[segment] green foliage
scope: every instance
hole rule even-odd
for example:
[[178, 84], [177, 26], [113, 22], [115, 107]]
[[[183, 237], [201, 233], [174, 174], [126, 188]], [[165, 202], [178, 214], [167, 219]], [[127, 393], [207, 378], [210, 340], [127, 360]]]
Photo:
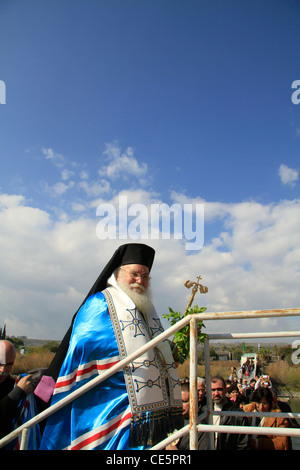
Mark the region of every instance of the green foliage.
[[46, 351], [48, 350], [53, 353], [56, 353], [59, 347], [59, 344], [61, 344], [57, 341], [48, 341], [43, 345], [43, 349]]
[[241, 356], [246, 353], [254, 353], [256, 352], [256, 348], [252, 345], [240, 343], [234, 343], [236, 344], [226, 345], [226, 349], [231, 352], [232, 356], [232, 360], [236, 360], [240, 361]]
[[14, 346], [17, 351], [23, 347], [24, 347], [24, 343], [22, 339], [21, 338], [11, 337], [6, 337], [6, 340], [11, 342]]
[[[190, 323], [174, 334], [173, 342], [177, 349], [178, 363], [179, 361], [181, 365], [189, 356], [190, 342]], [[192, 308], [188, 309], [185, 315], [179, 312], [174, 312], [169, 306], [169, 314], [162, 315], [164, 319], [165, 318], [169, 321], [171, 326], [175, 325], [179, 321], [185, 317], [183, 316], [201, 313], [207, 310], [205, 307], [199, 307], [196, 305]], [[206, 334], [201, 331], [202, 328], [206, 328], [202, 321], [197, 321], [197, 342], [203, 342]]]
[[49, 351], [52, 353], [56, 353], [59, 347], [59, 342], [55, 341], [48, 341], [42, 345], [36, 346], [28, 346], [26, 349], [27, 353], [33, 353], [42, 354], [48, 351]]
[[295, 349], [290, 346], [292, 345], [285, 345], [279, 348], [278, 349], [278, 355], [280, 360], [284, 360], [285, 361], [291, 366], [293, 365], [292, 359], [292, 355], [295, 350]]

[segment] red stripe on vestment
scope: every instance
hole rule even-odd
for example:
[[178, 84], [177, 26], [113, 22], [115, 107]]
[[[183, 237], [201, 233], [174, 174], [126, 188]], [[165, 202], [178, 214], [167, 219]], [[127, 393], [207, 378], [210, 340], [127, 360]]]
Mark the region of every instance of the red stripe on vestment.
[[122, 425], [125, 421], [130, 420], [132, 416], [131, 412], [127, 414], [122, 418], [105, 429], [102, 430], [97, 432], [88, 438], [85, 439], [79, 443], [73, 446], [71, 446], [71, 450], [79, 450], [88, 445], [104, 437]]
[[79, 378], [81, 379], [84, 378], [83, 376], [93, 371], [94, 370], [103, 371], [101, 370], [106, 370], [110, 368], [119, 362], [119, 360], [115, 360], [115, 361], [109, 363], [99, 364], [95, 363], [85, 368], [84, 368], [77, 370], [71, 378], [66, 380], [59, 380], [64, 378], [63, 377], [59, 378], [58, 381], [55, 385], [55, 389], [58, 390], [59, 388], [64, 387], [70, 385]]

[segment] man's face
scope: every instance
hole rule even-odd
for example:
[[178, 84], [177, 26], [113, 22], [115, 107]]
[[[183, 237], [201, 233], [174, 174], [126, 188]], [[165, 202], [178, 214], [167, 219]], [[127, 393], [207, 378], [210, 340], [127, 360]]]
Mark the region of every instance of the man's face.
[[183, 409], [183, 415], [186, 419], [189, 415], [189, 391], [187, 390], [182, 390], [181, 393]]
[[13, 367], [15, 359], [15, 353], [14, 349], [10, 346], [8, 345], [6, 341], [0, 341], [0, 383], [4, 382], [7, 377], [10, 373]]
[[211, 384], [212, 397], [212, 401], [217, 404], [220, 405], [225, 401], [226, 397], [226, 389], [222, 381], [220, 380], [219, 380], [214, 383]]
[[144, 293], [148, 288], [150, 278], [149, 275], [149, 271], [148, 267], [141, 265], [135, 264], [126, 265], [121, 267], [118, 272], [116, 277], [118, 282], [125, 285], [131, 290], [138, 293]]
[[204, 400], [206, 392], [206, 388], [204, 383], [198, 385], [198, 399], [200, 402]]

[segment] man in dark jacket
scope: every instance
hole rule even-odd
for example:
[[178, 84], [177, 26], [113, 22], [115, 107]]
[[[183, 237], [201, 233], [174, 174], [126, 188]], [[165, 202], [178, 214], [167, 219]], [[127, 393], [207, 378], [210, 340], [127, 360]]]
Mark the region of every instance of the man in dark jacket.
[[[189, 425], [189, 413], [190, 405], [189, 407], [190, 396], [189, 379], [183, 379], [181, 385], [181, 392], [183, 407], [184, 426]], [[179, 440], [174, 442], [166, 447], [166, 450], [190, 450], [189, 433], [184, 434]], [[198, 450], [207, 450], [209, 445], [208, 438], [208, 433], [204, 432], [198, 432]], [[206, 406], [204, 405], [201, 410], [201, 413], [206, 410]], [[203, 423], [207, 423], [204, 420]]]
[[[241, 411], [241, 416], [233, 416], [215, 415], [213, 418], [213, 424], [216, 425], [247, 426], [248, 422], [246, 417], [242, 415], [241, 409], [232, 402], [226, 397], [226, 387], [224, 379], [218, 375], [211, 379], [211, 385], [212, 399], [214, 407], [214, 411]], [[246, 434], [220, 433], [215, 433], [215, 448], [218, 450], [245, 450], [249, 448], [249, 436]]]
[[[217, 376], [212, 379], [211, 384], [212, 399], [215, 411], [239, 411], [242, 416], [222, 416], [218, 415], [213, 417], [213, 424], [215, 425], [248, 426], [248, 421], [241, 409], [226, 397], [226, 387], [224, 379], [221, 377]], [[249, 436], [246, 434], [219, 433], [215, 433], [215, 450], [247, 450], [248, 448]], [[185, 425], [188, 424], [189, 416], [189, 384], [182, 384], [182, 395], [185, 423]], [[173, 443], [167, 446], [165, 450], [188, 450], [190, 446], [189, 439], [189, 433], [186, 433], [177, 443]], [[209, 450], [209, 443], [208, 432], [202, 432], [198, 432], [198, 450]], [[200, 422], [202, 424], [208, 424], [206, 419]], [[206, 411], [206, 405], [201, 410], [202, 413]]]
[[12, 431], [12, 423], [18, 412], [18, 406], [21, 400], [33, 391], [34, 386], [31, 375], [24, 376], [19, 380], [17, 385], [15, 385], [15, 380], [11, 377], [10, 373], [13, 367], [16, 355], [15, 349], [12, 343], [6, 340], [0, 340], [0, 439]]

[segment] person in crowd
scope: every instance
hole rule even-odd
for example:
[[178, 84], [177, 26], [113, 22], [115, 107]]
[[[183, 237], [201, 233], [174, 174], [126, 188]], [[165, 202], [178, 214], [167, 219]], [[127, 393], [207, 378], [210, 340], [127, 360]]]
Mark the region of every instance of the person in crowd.
[[[261, 387], [256, 389], [253, 395], [252, 402], [244, 407], [245, 412], [253, 411], [255, 415], [255, 411], [262, 412], [281, 412], [280, 408], [275, 405], [272, 392], [268, 387]], [[291, 450], [289, 436], [271, 435], [258, 435], [256, 436], [252, 436], [250, 440], [250, 450]], [[280, 428], [285, 428], [289, 427], [288, 419], [279, 417], [268, 417], [258, 418], [254, 417], [249, 419], [252, 425], [266, 427]]]
[[229, 377], [229, 380], [232, 382], [237, 382], [238, 378], [236, 370], [236, 367], [231, 367], [231, 373]]
[[0, 439], [12, 431], [13, 422], [18, 416], [20, 402], [29, 394], [33, 391], [36, 384], [34, 383], [32, 375], [27, 375], [19, 379], [16, 385], [16, 380], [10, 375], [13, 368], [16, 357], [16, 351], [13, 344], [7, 340], [0, 340]]
[[255, 390], [255, 385], [256, 381], [255, 379], [251, 379], [249, 382], [249, 385], [246, 386], [244, 390], [244, 393], [248, 400], [251, 401], [251, 398]]
[[[279, 408], [281, 412], [290, 413], [292, 413], [292, 410], [289, 404], [289, 403], [286, 402], [278, 399], [278, 390], [273, 386], [271, 390], [271, 391], [273, 395], [273, 401], [275, 405]], [[288, 417], [290, 418], [287, 418], [289, 425], [288, 427], [294, 428], [298, 428], [300, 427], [297, 420], [292, 417]], [[292, 449], [292, 440], [290, 436], [288, 436], [289, 442], [289, 448]]]
[[229, 389], [227, 394], [231, 402], [241, 408], [241, 405], [244, 404], [248, 403], [248, 399], [246, 397], [242, 392], [241, 394], [242, 390], [235, 384], [233, 384]]
[[269, 375], [261, 375], [257, 380], [255, 384], [255, 390], [259, 388], [259, 387], [268, 388], [272, 389], [272, 383]]
[[[230, 401], [230, 400], [226, 395], [226, 388], [224, 379], [220, 376], [214, 376], [211, 381], [211, 385], [212, 399], [215, 411], [240, 411], [240, 407]], [[218, 450], [247, 450], [249, 447], [249, 436], [245, 434], [222, 433], [218, 432], [215, 435], [215, 448]], [[214, 415], [213, 420], [214, 425], [226, 425], [243, 426], [248, 425], [247, 417], [240, 415], [242, 416], [234, 416]]]
[[229, 390], [233, 383], [230, 379], [226, 379], [225, 382], [226, 390], [228, 395], [228, 390]]
[[250, 362], [248, 367], [249, 373], [250, 377], [254, 369], [254, 366], [253, 359], [250, 359]]
[[[226, 394], [226, 388], [224, 379], [220, 376], [215, 376], [211, 381], [211, 387], [212, 399], [215, 411], [242, 411], [239, 407], [230, 401]], [[244, 450], [248, 449], [249, 436], [245, 434], [221, 433], [222, 432], [214, 433], [215, 450]], [[232, 416], [225, 416], [215, 415], [213, 418], [213, 424], [218, 426], [223, 425], [243, 426], [248, 424], [247, 418], [241, 413], [240, 417]], [[187, 433], [180, 439], [178, 443], [173, 443], [166, 448], [166, 450], [185, 450], [189, 449], [189, 434]], [[208, 432], [204, 431], [198, 433], [198, 450], [209, 450], [209, 437]], [[187, 398], [190, 389], [185, 389], [182, 396], [185, 402], [184, 406], [186, 411], [185, 416], [186, 424], [188, 417], [187, 411], [189, 406]], [[203, 424], [208, 424], [207, 419], [202, 421]], [[203, 407], [203, 411], [207, 409], [207, 407]]]
[[231, 402], [235, 403], [237, 401], [238, 397], [240, 394], [239, 390], [236, 384], [232, 384], [230, 388], [227, 390], [227, 394]]
[[181, 393], [182, 399], [183, 409], [184, 425], [188, 424], [187, 423], [187, 420], [189, 420], [189, 406], [190, 408], [189, 401], [189, 382], [183, 382], [181, 386]]
[[197, 381], [198, 397], [198, 414], [202, 413], [202, 410], [203, 408], [206, 404], [206, 386], [205, 379], [201, 378], [202, 377], [197, 377]]
[[[189, 381], [187, 377], [181, 381], [181, 392], [183, 407], [184, 426], [189, 425], [190, 398], [190, 390]], [[186, 433], [185, 435], [170, 444], [166, 448], [166, 450], [190, 450], [189, 433]], [[198, 450], [208, 450], [208, 436], [206, 432], [198, 432]]]

